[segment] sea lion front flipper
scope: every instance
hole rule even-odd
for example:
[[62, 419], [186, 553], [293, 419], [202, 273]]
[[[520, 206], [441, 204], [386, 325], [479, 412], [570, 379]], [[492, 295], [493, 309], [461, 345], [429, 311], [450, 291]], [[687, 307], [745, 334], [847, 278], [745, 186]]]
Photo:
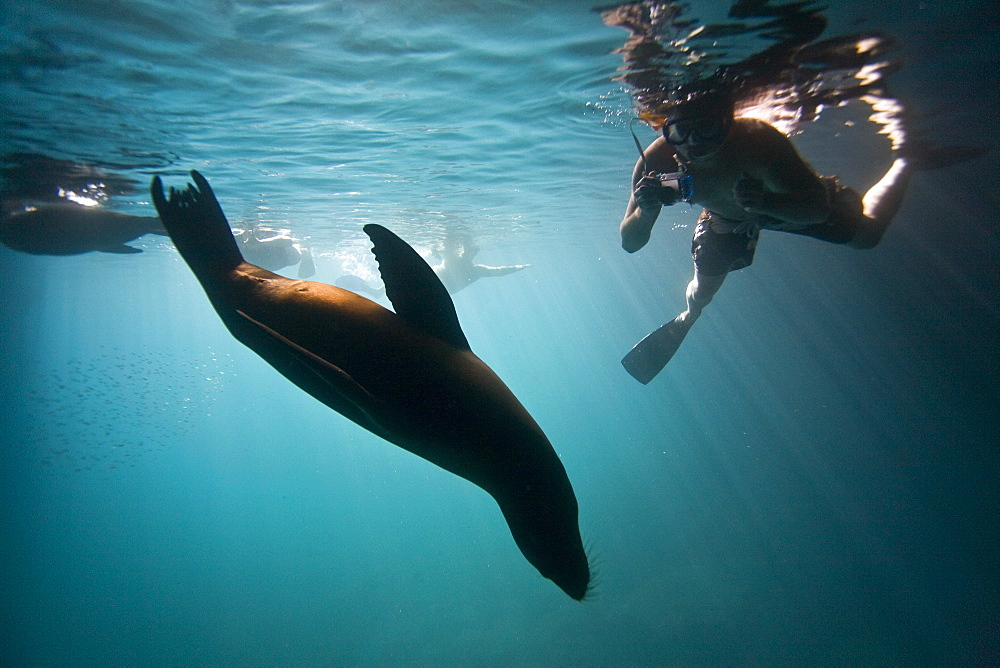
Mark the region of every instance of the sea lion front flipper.
[[459, 322], [453, 302], [444, 285], [424, 259], [408, 244], [386, 228], [376, 224], [367, 224], [362, 228], [374, 244], [373, 251], [376, 257], [387, 295], [397, 314], [411, 324], [436, 337], [467, 351], [470, 347]]
[[[372, 424], [378, 424], [368, 412], [368, 406], [373, 406], [376, 402], [373, 396], [353, 379], [350, 375], [340, 368], [290, 340], [271, 328], [256, 320], [240, 310], [236, 310], [238, 314], [277, 340], [289, 347], [294, 356], [317, 375], [321, 379], [329, 384], [342, 396], [346, 399]], [[348, 415], [352, 419], [362, 424], [364, 422]]]

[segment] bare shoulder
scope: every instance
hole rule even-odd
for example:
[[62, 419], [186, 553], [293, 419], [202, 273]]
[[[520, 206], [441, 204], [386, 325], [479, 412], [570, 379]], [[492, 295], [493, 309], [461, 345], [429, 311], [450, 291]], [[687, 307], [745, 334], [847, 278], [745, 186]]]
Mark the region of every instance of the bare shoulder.
[[740, 133], [744, 139], [740, 149], [745, 156], [753, 155], [746, 171], [763, 180], [768, 187], [775, 192], [797, 192], [805, 190], [822, 190], [823, 186], [816, 172], [800, 155], [791, 139], [781, 131], [766, 122], [749, 118], [742, 118], [737, 120], [744, 131]]
[[782, 170], [792, 168], [804, 164], [791, 139], [781, 131], [766, 122], [752, 118], [739, 118], [735, 121], [737, 130], [734, 134], [739, 138], [735, 140], [739, 152], [756, 156], [756, 161], [762, 166], [768, 165]]
[[677, 167], [674, 148], [661, 136], [655, 139], [646, 149], [644, 153], [651, 169], [657, 171], [674, 171]]
[[778, 147], [792, 147], [789, 137], [767, 122], [754, 118], [741, 117], [734, 120], [735, 126], [744, 137], [749, 141], [760, 145]]

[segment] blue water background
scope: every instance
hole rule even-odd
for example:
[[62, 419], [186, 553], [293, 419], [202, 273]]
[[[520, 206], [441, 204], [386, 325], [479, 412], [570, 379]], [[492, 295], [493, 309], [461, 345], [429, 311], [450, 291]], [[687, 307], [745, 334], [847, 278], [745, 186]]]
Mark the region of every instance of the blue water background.
[[[4, 408], [1, 413], [0, 663], [7, 665], [744, 664], [973, 664], [998, 660], [998, 423], [1000, 240], [995, 152], [975, 162], [915, 176], [902, 210], [879, 249], [862, 252], [766, 231], [753, 268], [732, 275], [667, 369], [647, 387], [634, 382], [618, 363], [633, 343], [682, 309], [695, 211], [679, 205], [661, 215], [650, 244], [635, 256], [620, 250], [618, 232], [636, 152], [627, 131], [629, 96], [613, 80], [624, 35], [578, 2], [2, 1], [2, 152], [25, 151], [109, 166], [146, 184], [153, 173], [178, 186], [192, 167], [208, 175], [230, 219], [288, 227], [314, 245], [319, 279], [330, 283], [346, 270], [374, 280], [376, 270], [360, 225], [381, 222], [426, 253], [448, 227], [473, 234], [486, 264], [533, 263], [525, 272], [477, 283], [454, 296], [471, 347], [502, 377], [544, 428], [573, 480], [597, 581], [592, 601], [574, 603], [523, 560], [493, 500], [479, 489], [367, 433], [302, 393], [227, 334], [185, 264], [162, 236], [140, 239], [141, 256], [31, 257], [0, 247]], [[921, 123], [937, 140], [987, 143], [997, 139], [997, 11], [990, 2], [922, 3], [831, 2], [829, 34], [882, 29], [902, 39], [906, 64], [891, 83]], [[863, 191], [881, 176], [892, 158], [861, 107], [834, 110], [794, 140], [817, 168]], [[123, 212], [150, 215], [148, 196], [142, 192], [114, 203]], [[691, 2], [695, 16], [719, 20], [721, 3]]]

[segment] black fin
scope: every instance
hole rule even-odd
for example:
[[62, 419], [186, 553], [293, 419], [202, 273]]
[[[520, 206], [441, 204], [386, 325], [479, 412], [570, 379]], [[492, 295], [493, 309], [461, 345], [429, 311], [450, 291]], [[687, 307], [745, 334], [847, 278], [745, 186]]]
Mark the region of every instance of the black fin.
[[651, 333], [634, 346], [632, 350], [622, 359], [622, 363], [625, 368], [635, 379], [644, 384], [648, 384], [665, 366], [676, 352], [693, 324], [674, 319]]
[[363, 228], [374, 244], [373, 251], [376, 257], [387, 295], [397, 314], [413, 325], [432, 335], [460, 348], [468, 350], [469, 345], [460, 325], [453, 302], [445, 287], [426, 261], [408, 244], [386, 228], [376, 224], [368, 224]]
[[909, 139], [899, 150], [899, 154], [906, 158], [914, 170], [925, 171], [949, 167], [955, 165], [981, 157], [990, 151], [989, 147], [970, 145], [938, 146], [929, 141], [920, 139]]

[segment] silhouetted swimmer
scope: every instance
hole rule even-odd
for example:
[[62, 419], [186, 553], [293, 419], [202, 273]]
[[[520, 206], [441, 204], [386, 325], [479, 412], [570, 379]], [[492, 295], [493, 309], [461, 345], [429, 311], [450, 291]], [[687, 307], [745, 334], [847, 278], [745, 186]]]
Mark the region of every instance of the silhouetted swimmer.
[[440, 264], [431, 266], [450, 294], [454, 294], [481, 278], [507, 275], [532, 266], [525, 264], [502, 266], [491, 266], [473, 263], [480, 249], [467, 234], [454, 233], [449, 230], [444, 245], [433, 252], [440, 260]]
[[497, 501], [519, 548], [532, 565], [574, 599], [584, 599], [591, 576], [579, 531], [577, 502], [565, 469], [541, 429], [497, 375], [471, 352], [448, 293], [426, 262], [407, 244], [380, 225], [366, 225], [394, 313], [359, 295], [330, 285], [285, 278], [244, 261], [224, 215], [206, 179], [192, 171], [194, 185], [165, 197], [159, 176], [152, 180], [152, 198], [169, 234], [230, 332], [301, 389], [369, 431], [481, 487]]
[[374, 287], [360, 277], [352, 274], [344, 274], [336, 279], [335, 284], [336, 286], [350, 291], [377, 299], [385, 297], [385, 288], [384, 283]]
[[301, 241], [280, 230], [272, 230], [258, 226], [254, 226], [235, 234], [244, 258], [260, 267], [273, 271], [277, 271], [295, 265], [299, 265], [298, 278], [309, 278], [315, 274], [315, 265], [310, 248]]
[[38, 255], [66, 256], [96, 251], [119, 254], [133, 254], [143, 252], [126, 244], [146, 234], [167, 234], [158, 218], [129, 215], [67, 202], [63, 204], [47, 204], [21, 209], [5, 210], [0, 218], [0, 242], [12, 249]]

